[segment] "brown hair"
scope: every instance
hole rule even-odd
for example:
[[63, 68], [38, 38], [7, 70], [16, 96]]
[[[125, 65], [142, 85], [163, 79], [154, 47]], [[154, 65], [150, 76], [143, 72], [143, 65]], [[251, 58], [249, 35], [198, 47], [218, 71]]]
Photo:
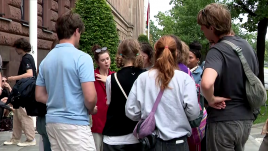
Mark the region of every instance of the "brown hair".
[[140, 46], [137, 40], [133, 39], [126, 39], [122, 41], [119, 46], [118, 49], [116, 57], [116, 63], [118, 68], [123, 67], [126, 62], [128, 61], [132, 61], [134, 66], [135, 67], [139, 68], [143, 68], [143, 58], [141, 54], [140, 53]]
[[55, 26], [56, 32], [59, 40], [66, 39], [68, 39], [73, 35], [77, 28], [78, 28], [80, 33], [82, 33], [84, 30], [84, 24], [79, 14], [75, 13], [71, 12], [73, 11], [68, 11], [57, 19]]
[[149, 43], [145, 42], [141, 42], [143, 43], [140, 43], [141, 47], [141, 49], [144, 53], [148, 55], [150, 65], [153, 65], [154, 55], [153, 56], [153, 51], [154, 51], [152, 47]]
[[18, 48], [16, 49], [21, 49], [25, 52], [30, 52], [31, 50], [31, 46], [29, 42], [29, 41], [24, 38], [20, 38], [18, 39], [14, 42], [13, 47]]
[[99, 55], [106, 53], [108, 53], [109, 55], [109, 53], [108, 49], [101, 51], [99, 53], [95, 51], [98, 49], [102, 49], [102, 47], [96, 44], [94, 45], [93, 45], [91, 50], [93, 55], [94, 55], [94, 59], [97, 63], [99, 59]]
[[217, 36], [221, 36], [225, 34], [229, 34], [231, 31], [231, 16], [230, 12], [226, 6], [222, 4], [214, 3], [207, 5], [204, 9], [199, 11], [197, 18], [198, 22], [198, 24], [202, 26], [203, 25], [207, 27], [208, 29], [210, 26], [214, 27], [215, 31], [214, 31]]
[[169, 87], [168, 86], [168, 85], [174, 75], [174, 70], [177, 69], [178, 69], [177, 60], [178, 59], [177, 54], [177, 48], [176, 41], [170, 36], [163, 36], [156, 42], [155, 47], [155, 63], [153, 68], [159, 70], [156, 80], [162, 91], [163, 90]]
[[188, 63], [189, 53], [189, 46], [183, 41], [181, 41], [182, 45], [182, 51], [180, 59], [182, 60], [179, 60], [179, 63], [181, 63], [185, 65], [189, 64]]
[[182, 63], [183, 57], [182, 59], [183, 55], [182, 57], [183, 53], [182, 55], [183, 51], [182, 46], [182, 42], [178, 37], [174, 35], [170, 35], [175, 41], [177, 46], [178, 54], [178, 63]]

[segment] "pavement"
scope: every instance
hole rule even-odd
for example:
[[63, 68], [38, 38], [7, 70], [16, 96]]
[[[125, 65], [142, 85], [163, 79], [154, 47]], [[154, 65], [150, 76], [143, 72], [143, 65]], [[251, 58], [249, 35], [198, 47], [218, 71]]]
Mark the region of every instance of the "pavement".
[[[251, 133], [247, 142], [245, 146], [245, 150], [243, 151], [258, 151], [261, 144], [262, 140], [264, 136], [260, 134], [262, 130], [264, 123], [260, 123], [262, 124], [256, 124], [252, 126]], [[11, 137], [12, 136], [12, 132], [0, 132], [0, 151], [39, 151], [39, 145], [40, 135], [38, 134], [36, 134], [36, 146], [24, 147], [19, 147], [15, 145], [8, 146], [4, 145], [3, 146], [4, 141], [9, 140]], [[20, 141], [25, 141], [26, 139], [24, 133]]]

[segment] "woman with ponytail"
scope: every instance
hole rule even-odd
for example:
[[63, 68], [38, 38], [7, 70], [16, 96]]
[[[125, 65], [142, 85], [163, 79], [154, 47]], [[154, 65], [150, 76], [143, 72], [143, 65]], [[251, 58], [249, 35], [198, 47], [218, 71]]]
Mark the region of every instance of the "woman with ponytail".
[[134, 82], [141, 73], [144, 72], [143, 67], [143, 58], [140, 52], [140, 46], [137, 40], [131, 39], [126, 39], [120, 43], [117, 54], [116, 59], [117, 67], [121, 68], [118, 72], [107, 77], [106, 84], [107, 104], [109, 105], [107, 115], [107, 120], [103, 132], [104, 137], [103, 141], [104, 146], [103, 151], [141, 151], [141, 146], [137, 138], [132, 134], [133, 130], [137, 123], [138, 122], [133, 121], [126, 117], [125, 112], [125, 105], [131, 88]]
[[155, 59], [154, 66], [151, 70], [141, 74], [135, 82], [130, 92], [125, 109], [127, 117], [128, 117], [134, 121], [138, 121], [147, 117], [151, 111], [160, 90], [164, 91], [161, 99], [154, 116], [156, 124], [156, 128], [155, 132], [158, 136], [154, 150], [155, 151], [188, 151], [189, 149], [187, 142], [187, 137], [191, 136], [191, 127], [189, 122], [197, 118], [199, 114], [199, 108], [194, 80], [187, 74], [179, 70], [178, 69], [178, 54], [176, 42], [171, 36], [163, 36], [155, 43]]

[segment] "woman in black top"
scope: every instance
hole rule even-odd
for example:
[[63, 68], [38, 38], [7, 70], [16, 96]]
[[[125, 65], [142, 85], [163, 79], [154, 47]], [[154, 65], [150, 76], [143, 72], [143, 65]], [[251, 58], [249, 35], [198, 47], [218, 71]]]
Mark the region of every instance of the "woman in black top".
[[[107, 114], [107, 118], [103, 132], [104, 138], [103, 140], [104, 144], [104, 151], [113, 151], [117, 150], [126, 151], [137, 151], [141, 150], [141, 146], [139, 142], [132, 133], [137, 123], [137, 122], [133, 121], [126, 117], [125, 112], [125, 106], [127, 98], [126, 98], [130, 91], [134, 82], [141, 73], [144, 72], [143, 67], [143, 58], [140, 53], [140, 45], [136, 40], [132, 39], [123, 40], [119, 46], [116, 59], [117, 65], [121, 69], [116, 73], [112, 74], [107, 77], [106, 83], [107, 103], [109, 106]], [[116, 81], [116, 76], [118, 79], [118, 81], [122, 87], [123, 92]]]

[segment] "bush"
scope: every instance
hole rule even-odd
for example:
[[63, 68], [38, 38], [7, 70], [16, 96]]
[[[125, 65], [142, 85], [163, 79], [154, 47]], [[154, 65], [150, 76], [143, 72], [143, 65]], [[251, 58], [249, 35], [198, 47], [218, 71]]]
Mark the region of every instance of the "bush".
[[138, 40], [140, 42], [145, 42], [149, 43], [148, 37], [145, 35], [139, 35]]
[[91, 51], [91, 47], [95, 44], [97, 44], [101, 46], [102, 47], [107, 47], [110, 53], [111, 61], [111, 70], [113, 71], [117, 71], [117, 68], [115, 62], [115, 56], [119, 42], [119, 39], [116, 27], [115, 21], [114, 21], [111, 9], [107, 3], [106, 4], [106, 0], [77, 0], [76, 5], [75, 9], [74, 7], [74, 12], [80, 14], [82, 18], [85, 25], [85, 32], [81, 35], [80, 42], [80, 46], [79, 48], [83, 51], [88, 53], [94, 58]]

